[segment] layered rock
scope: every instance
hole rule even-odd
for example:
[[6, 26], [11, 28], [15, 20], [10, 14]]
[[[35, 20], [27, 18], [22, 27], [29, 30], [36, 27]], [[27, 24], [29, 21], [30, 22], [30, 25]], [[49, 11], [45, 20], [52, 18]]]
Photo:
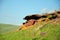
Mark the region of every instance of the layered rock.
[[60, 10], [57, 11], [53, 12], [54, 13], [49, 13], [41, 15], [37, 14], [29, 15], [24, 18], [24, 20], [28, 20], [25, 22], [24, 21], [22, 28], [21, 26], [19, 30], [21, 30], [29, 28], [36, 23], [39, 22], [47, 21], [47, 22], [55, 19], [60, 18]]

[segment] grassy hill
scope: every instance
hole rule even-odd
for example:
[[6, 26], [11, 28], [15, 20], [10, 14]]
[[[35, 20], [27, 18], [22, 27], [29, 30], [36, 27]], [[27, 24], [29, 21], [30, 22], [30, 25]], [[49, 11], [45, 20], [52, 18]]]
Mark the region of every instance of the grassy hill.
[[[60, 23], [49, 23], [45, 25], [41, 28], [37, 30], [35, 30], [38, 26], [42, 26], [38, 23], [34, 25], [33, 26], [33, 27], [25, 30], [21, 30], [14, 32], [13, 31], [8, 33], [0, 34], [0, 40], [60, 40]], [[3, 31], [1, 32], [8, 31], [9, 31], [13, 29], [16, 29], [16, 27], [12, 27], [11, 24], [9, 28], [8, 26], [10, 25], [7, 26], [2, 24], [0, 24], [0, 28], [1, 26], [5, 26], [3, 27], [2, 28]], [[4, 29], [7, 28], [9, 30]]]
[[0, 33], [4, 33], [9, 32], [13, 30], [15, 30], [19, 27], [17, 25], [13, 25], [7, 24], [0, 24]]
[[[0, 40], [60, 40], [60, 11], [56, 11], [56, 12], [48, 14], [38, 15], [34, 15], [26, 16], [24, 19], [28, 21], [24, 22], [22, 26], [21, 26], [23, 30], [20, 29], [19, 31], [19, 29], [20, 27], [15, 25], [5, 24], [0, 24]], [[24, 27], [28, 29], [23, 29]], [[33, 19], [35, 20], [32, 20]], [[32, 28], [29, 28], [30, 27]]]

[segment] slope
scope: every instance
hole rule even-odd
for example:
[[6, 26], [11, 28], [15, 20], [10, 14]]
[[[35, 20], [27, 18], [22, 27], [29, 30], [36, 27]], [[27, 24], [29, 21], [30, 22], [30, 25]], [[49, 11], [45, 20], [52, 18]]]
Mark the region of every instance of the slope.
[[17, 25], [13, 25], [7, 24], [0, 24], [0, 33], [4, 33], [9, 32], [13, 30], [15, 30], [19, 27]]
[[[38, 27], [41, 26], [40, 23], [38, 23], [34, 25], [32, 26], [34, 27], [24, 30], [22, 30], [14, 32], [2, 34], [0, 34], [0, 40], [60, 40], [60, 23], [58, 22], [59, 23], [50, 22], [46, 24], [42, 27], [37, 30], [34, 30]], [[44, 23], [45, 23], [45, 22], [44, 21]], [[42, 22], [42, 24], [43, 24], [43, 23]]]

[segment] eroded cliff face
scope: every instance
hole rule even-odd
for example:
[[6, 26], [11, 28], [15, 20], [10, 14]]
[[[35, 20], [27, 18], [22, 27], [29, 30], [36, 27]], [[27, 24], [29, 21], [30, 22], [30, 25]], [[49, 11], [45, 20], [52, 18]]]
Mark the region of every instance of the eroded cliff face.
[[19, 30], [23, 30], [29, 28], [33, 25], [37, 23], [38, 22], [46, 22], [54, 20], [60, 20], [60, 10], [56, 11], [52, 13], [49, 13], [41, 15], [37, 14], [31, 15], [26, 16], [24, 19], [24, 20], [28, 20], [27, 21], [23, 23], [23, 24], [19, 29]]

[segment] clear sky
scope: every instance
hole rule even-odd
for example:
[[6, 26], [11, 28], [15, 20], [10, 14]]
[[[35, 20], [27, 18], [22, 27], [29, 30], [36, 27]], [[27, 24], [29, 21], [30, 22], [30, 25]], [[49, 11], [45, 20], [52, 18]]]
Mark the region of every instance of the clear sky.
[[54, 10], [58, 9], [59, 7], [59, 0], [0, 0], [0, 23], [13, 24], [18, 25], [23, 23], [24, 22], [23, 18], [27, 15], [34, 14], [38, 14], [36, 13], [41, 14], [42, 10], [41, 12], [42, 9], [47, 9], [47, 11]]

